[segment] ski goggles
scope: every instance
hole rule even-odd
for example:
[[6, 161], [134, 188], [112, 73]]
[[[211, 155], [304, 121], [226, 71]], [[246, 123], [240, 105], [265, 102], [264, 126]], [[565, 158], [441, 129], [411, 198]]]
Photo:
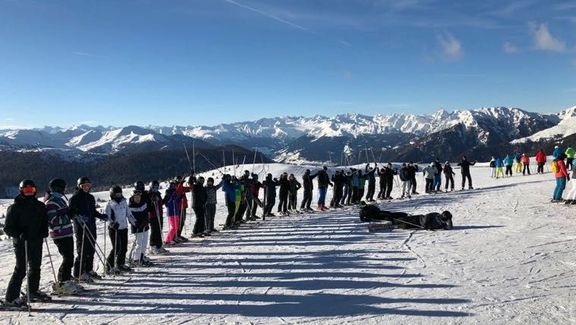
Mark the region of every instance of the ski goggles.
[[20, 191], [24, 194], [35, 194], [37, 190], [36, 191], [36, 187], [31, 186], [27, 186], [20, 189]]

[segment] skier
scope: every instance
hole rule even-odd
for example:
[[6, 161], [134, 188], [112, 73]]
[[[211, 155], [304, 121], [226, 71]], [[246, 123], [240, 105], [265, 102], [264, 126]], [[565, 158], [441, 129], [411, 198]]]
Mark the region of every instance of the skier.
[[112, 248], [107, 258], [106, 272], [109, 274], [118, 274], [122, 272], [128, 272], [132, 270], [129, 267], [125, 265], [128, 242], [128, 225], [136, 223], [129, 208], [127, 200], [124, 197], [120, 186], [116, 185], [110, 188], [110, 200], [107, 204], [105, 210], [108, 217], [108, 228], [109, 236]]
[[567, 196], [567, 198], [565, 202], [565, 204], [572, 204], [572, 205], [576, 204], [576, 169], [573, 168], [571, 177], [569, 181], [570, 185], [571, 183], [571, 188]]
[[277, 211], [279, 215], [283, 215], [284, 216], [288, 215], [288, 199], [290, 188], [290, 183], [288, 179], [288, 175], [285, 171], [280, 177], [279, 184], [280, 185], [279, 192], [279, 200], [278, 207]]
[[425, 193], [429, 194], [433, 192], [434, 188], [433, 183], [436, 171], [435, 165], [433, 161], [428, 167], [423, 168], [422, 172], [425, 179]]
[[450, 191], [454, 191], [454, 178], [455, 172], [454, 174], [453, 169], [448, 161], [446, 161], [443, 168], [443, 172], [446, 178], [445, 191], [448, 191], [449, 186], [450, 187]]
[[377, 165], [378, 164], [374, 163], [374, 168], [370, 167], [369, 168], [369, 164], [366, 165], [365, 170], [365, 176], [368, 181], [368, 191], [366, 197], [366, 201], [370, 202], [374, 202], [375, 186], [376, 181], [375, 176], [375, 174], [377, 169]]
[[570, 146], [569, 145], [565, 152], [566, 157], [566, 162], [567, 170], [572, 170], [573, 168], [573, 162], [576, 152], [576, 150], [574, 149]]
[[441, 178], [443, 169], [442, 165], [439, 160], [440, 159], [436, 159], [434, 163], [434, 169], [435, 167], [434, 176], [433, 187], [435, 192], [439, 192], [440, 191], [441, 183]]
[[169, 183], [169, 185], [165, 192], [164, 198], [163, 202], [166, 207], [168, 212], [168, 216], [169, 230], [166, 236], [165, 243], [167, 245], [173, 245], [181, 242], [177, 235], [180, 226], [180, 222], [181, 197], [176, 191], [177, 185], [176, 186], [177, 178]]
[[409, 168], [406, 163], [403, 163], [399, 173], [400, 180], [402, 181], [402, 192], [401, 199], [403, 199], [406, 197], [411, 198], [411, 195], [410, 195], [412, 191], [411, 187], [412, 185], [412, 181], [410, 177], [410, 172]]
[[542, 174], [544, 173], [544, 166], [546, 163], [547, 158], [543, 150], [541, 149], [540, 148], [536, 154], [537, 169], [537, 173]]
[[346, 171], [348, 172], [343, 173], [343, 177], [344, 183], [342, 199], [341, 200], [340, 205], [349, 205], [351, 204], [352, 196], [352, 189], [353, 191], [352, 184], [352, 172], [350, 171]]
[[183, 179], [181, 176], [177, 176], [176, 181], [176, 194], [180, 197], [179, 220], [176, 242], [186, 242], [189, 240], [182, 235], [184, 228], [186, 224], [188, 204], [187, 193], [190, 192], [195, 181], [194, 171], [192, 171], [191, 175]]
[[556, 203], [563, 202], [562, 195], [564, 190], [566, 186], [566, 183], [570, 178], [567, 171], [565, 163], [564, 164], [565, 154], [561, 152], [556, 159], [552, 162], [556, 164], [555, 170], [556, 186], [553, 194], [553, 198], [551, 202]]
[[417, 195], [420, 194], [416, 191], [417, 185], [416, 174], [419, 170], [419, 166], [411, 161], [410, 161], [408, 165], [409, 177], [410, 177], [411, 185], [411, 190], [413, 195]]
[[302, 187], [295, 177], [294, 174], [290, 174], [288, 179], [289, 181], [290, 186], [289, 193], [289, 210], [297, 213], [298, 212], [297, 207], [297, 194], [298, 190]]
[[496, 162], [495, 157], [491, 157], [491, 159], [489, 163], [490, 171], [490, 176], [491, 178], [495, 178], [496, 176]]
[[522, 169], [522, 164], [521, 160], [522, 156], [520, 153], [521, 152], [516, 152], [514, 156], [515, 167], [515, 171], [516, 173], [520, 173]]
[[509, 176], [511, 177], [513, 173], [512, 169], [514, 160], [514, 158], [509, 155], [506, 155], [505, 159], [504, 157], [504, 164], [506, 168], [505, 174], [507, 175], [505, 176]]
[[319, 210], [324, 211], [328, 209], [325, 204], [326, 197], [328, 186], [333, 186], [332, 182], [331, 182], [327, 172], [328, 169], [327, 166], [324, 166], [323, 169], [318, 172], [318, 187], [319, 191], [318, 208]]
[[206, 186], [205, 187], [206, 196], [205, 213], [205, 223], [206, 233], [210, 234], [213, 232], [219, 232], [215, 229], [214, 222], [216, 212], [217, 196], [217, 190], [221, 188], [223, 184], [223, 179], [218, 185], [214, 185], [214, 180], [212, 177], [208, 177]]
[[259, 219], [258, 215], [257, 217], [257, 212], [258, 206], [262, 207], [262, 203], [260, 199], [259, 198], [259, 194], [260, 188], [262, 188], [263, 187], [261, 182], [259, 182], [257, 174], [252, 174], [252, 181], [250, 182], [250, 186], [249, 190], [251, 194], [252, 200], [252, 205], [250, 208], [251, 214], [251, 218], [249, 219], [254, 220]]
[[276, 188], [279, 184], [278, 180], [272, 178], [272, 174], [268, 173], [264, 182], [263, 183], [264, 188], [265, 204], [264, 202], [265, 207], [263, 217], [262, 219], [265, 220], [265, 217], [274, 216], [274, 214], [272, 214], [272, 210], [275, 204], [276, 198]]
[[131, 231], [135, 237], [134, 247], [131, 258], [132, 258], [132, 265], [137, 266], [143, 266], [147, 267], [152, 265], [149, 259], [145, 256], [147, 249], [148, 242], [149, 220], [148, 214], [149, 210], [147, 204], [143, 198], [143, 192], [135, 189], [129, 200], [129, 209], [135, 221], [132, 224]]
[[473, 189], [472, 180], [470, 172], [470, 166], [476, 165], [476, 161], [472, 162], [468, 161], [466, 156], [463, 156], [461, 162], [458, 163], [458, 166], [460, 166], [462, 178], [462, 190], [464, 190], [466, 182], [467, 179], [468, 183], [469, 189]]
[[380, 192], [378, 196], [382, 199], [391, 199], [390, 195], [393, 187], [394, 181], [394, 177], [397, 173], [393, 168], [391, 163], [386, 164], [388, 165], [382, 167], [379, 172], [380, 182]]
[[159, 191], [159, 183], [156, 179], [150, 183], [148, 194], [150, 207], [150, 244], [151, 248], [149, 253], [152, 255], [164, 254], [169, 252], [163, 248], [162, 232], [163, 224], [163, 201], [161, 195]]
[[248, 206], [246, 198], [246, 194], [248, 190], [245, 180], [247, 180], [243, 177], [239, 180], [233, 175], [233, 179], [238, 185], [235, 192], [235, 205], [236, 209], [234, 218], [235, 220], [234, 224], [238, 225], [248, 222], [242, 218], [246, 211]]
[[530, 160], [529, 156], [525, 153], [523, 153], [521, 157], [521, 162], [523, 166], [522, 173], [524, 175], [527, 173], [529, 175], [531, 174], [530, 169]]
[[495, 161], [496, 171], [495, 178], [497, 179], [501, 177], [504, 178], [503, 162], [498, 156]]
[[[5, 308], [24, 309], [28, 307], [27, 301], [47, 301], [51, 300], [49, 296], [39, 290], [41, 261], [42, 259], [43, 239], [48, 236], [48, 219], [46, 207], [44, 204], [36, 199], [37, 190], [35, 184], [32, 180], [23, 180], [19, 185], [19, 194], [15, 199], [13, 204], [8, 207], [5, 221], [4, 232], [13, 239], [13, 244], [16, 264], [6, 292], [5, 299], [1, 304]], [[20, 298], [21, 286], [25, 276], [27, 276], [28, 285], [30, 296], [25, 299]]]
[[352, 183], [352, 198], [351, 203], [354, 204], [358, 204], [359, 202], [360, 195], [359, 191], [361, 184], [362, 180], [363, 181], [361, 173], [361, 170], [352, 169], [352, 173], [351, 177]]
[[223, 182], [222, 189], [225, 194], [225, 202], [228, 212], [227, 216], [223, 230], [226, 230], [235, 228], [234, 219], [235, 214], [236, 210], [236, 189], [238, 186], [237, 181], [236, 183], [228, 173], [223, 176]]
[[74, 229], [69, 214], [68, 200], [65, 196], [66, 182], [62, 179], [52, 179], [49, 183], [49, 191], [47, 192], [45, 201], [48, 219], [48, 225], [50, 229], [50, 236], [57, 247], [62, 259], [62, 261], [58, 271], [57, 282], [53, 284], [52, 288], [55, 295], [73, 295], [83, 290], [83, 287], [72, 281], [72, 270], [74, 262]]
[[312, 175], [309, 169], [307, 169], [304, 174], [302, 178], [303, 180], [303, 187], [304, 189], [303, 200], [301, 204], [301, 210], [304, 211], [310, 212], [312, 211], [311, 207], [313, 187], [313, 183], [312, 180], [319, 174], [317, 173]]
[[204, 177], [198, 177], [195, 183], [192, 188], [192, 208], [195, 214], [196, 218], [195, 223], [193, 229], [192, 238], [201, 238], [205, 236], [210, 236], [210, 232], [209, 232], [205, 222], [206, 218], [205, 208], [207, 201], [207, 195], [206, 190], [204, 187]]
[[93, 263], [96, 243], [94, 242], [97, 238], [96, 225], [96, 218], [103, 220], [107, 220], [107, 216], [100, 213], [96, 210], [96, 202], [94, 196], [90, 194], [92, 183], [88, 177], [80, 177], [77, 182], [77, 191], [71, 198], [69, 202], [70, 214], [73, 219], [76, 238], [76, 247], [77, 255], [74, 264], [74, 269], [73, 273], [74, 277], [83, 282], [93, 282], [94, 279], [102, 279], [93, 269]]

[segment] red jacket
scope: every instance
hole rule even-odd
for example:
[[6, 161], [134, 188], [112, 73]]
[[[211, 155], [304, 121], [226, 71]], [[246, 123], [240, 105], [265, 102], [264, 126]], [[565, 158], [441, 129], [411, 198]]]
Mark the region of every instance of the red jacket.
[[524, 154], [521, 158], [522, 165], [523, 164], [527, 165], [530, 163], [530, 159], [529, 156], [525, 155]]
[[545, 163], [547, 159], [545, 153], [542, 151], [538, 151], [536, 155], [536, 162], [541, 163]]
[[563, 177], [568, 177], [568, 173], [566, 167], [566, 166], [563, 160], [557, 160], [557, 167], [555, 175], [556, 178]]

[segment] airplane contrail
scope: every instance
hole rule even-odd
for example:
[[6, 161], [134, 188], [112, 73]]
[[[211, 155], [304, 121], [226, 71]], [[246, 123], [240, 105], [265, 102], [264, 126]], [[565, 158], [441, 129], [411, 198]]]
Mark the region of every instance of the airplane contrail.
[[309, 29], [307, 28], [279, 17], [269, 13], [253, 7], [243, 4], [233, 0], [223, 0], [226, 2], [247, 10], [251, 11], [279, 22], [297, 29], [304, 31], [309, 32]]

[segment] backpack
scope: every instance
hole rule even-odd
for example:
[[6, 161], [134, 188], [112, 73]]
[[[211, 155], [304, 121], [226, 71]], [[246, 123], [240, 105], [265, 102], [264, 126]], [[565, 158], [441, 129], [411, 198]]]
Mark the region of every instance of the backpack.
[[556, 173], [558, 169], [558, 165], [557, 160], [553, 160], [551, 163], [551, 171], [554, 173]]

